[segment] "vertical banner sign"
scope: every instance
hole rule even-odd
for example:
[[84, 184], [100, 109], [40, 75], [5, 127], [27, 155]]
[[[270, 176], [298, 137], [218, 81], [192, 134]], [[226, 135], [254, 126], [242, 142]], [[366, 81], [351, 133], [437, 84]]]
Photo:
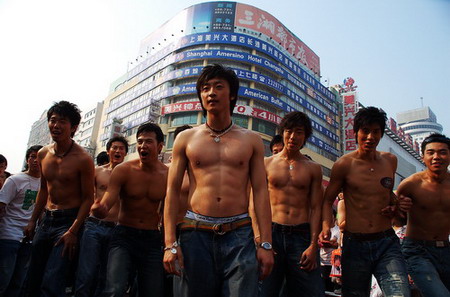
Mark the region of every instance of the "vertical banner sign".
[[343, 130], [344, 147], [343, 149], [345, 154], [349, 153], [357, 148], [354, 130], [353, 131], [354, 118], [356, 114], [357, 110], [357, 105], [356, 94], [353, 92], [343, 94]]

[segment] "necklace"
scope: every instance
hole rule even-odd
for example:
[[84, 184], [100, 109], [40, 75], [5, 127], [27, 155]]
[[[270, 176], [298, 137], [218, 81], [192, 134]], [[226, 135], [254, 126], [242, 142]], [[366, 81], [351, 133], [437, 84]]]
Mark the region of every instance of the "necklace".
[[56, 154], [56, 149], [55, 152], [55, 156], [62, 159], [63, 158], [68, 155], [68, 154], [71, 150], [74, 144], [74, 141], [73, 138], [71, 144], [69, 148], [66, 152], [61, 155]]
[[231, 121], [230, 125], [224, 129], [220, 130], [216, 130], [209, 126], [207, 122], [206, 121], [205, 125], [210, 131], [210, 136], [215, 138], [213, 138], [216, 143], [218, 143], [220, 142], [220, 138], [231, 130], [233, 126], [233, 122]]
[[370, 168], [370, 172], [374, 172], [374, 168]]

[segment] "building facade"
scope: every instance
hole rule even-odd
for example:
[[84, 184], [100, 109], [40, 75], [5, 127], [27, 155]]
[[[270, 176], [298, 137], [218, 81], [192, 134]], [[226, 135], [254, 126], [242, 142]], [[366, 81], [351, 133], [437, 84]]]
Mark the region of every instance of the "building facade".
[[142, 41], [140, 57], [123, 78], [115, 82], [111, 92], [105, 100], [105, 110], [99, 134], [98, 149], [103, 149], [109, 137], [115, 119], [121, 120], [131, 144], [129, 158], [135, 158], [135, 135], [138, 125], [148, 121], [159, 122], [166, 136], [164, 158], [168, 158], [173, 145], [173, 133], [176, 127], [185, 124], [196, 126], [205, 122], [195, 87], [196, 81], [203, 67], [209, 64], [217, 63], [233, 68], [240, 80], [239, 97], [234, 112], [233, 120], [236, 124], [260, 133], [266, 146], [266, 153], [269, 154], [268, 144], [283, 116], [290, 111], [303, 111], [311, 118], [313, 125], [313, 135], [302, 150], [323, 166], [325, 180], [329, 175], [329, 171], [333, 163], [340, 155], [339, 111], [336, 95], [320, 83], [320, 58], [294, 34], [269, 13], [252, 6], [235, 2], [224, 2], [220, 1], [197, 4], [182, 11]]
[[419, 147], [425, 138], [429, 135], [433, 133], [442, 133], [443, 129], [442, 125], [437, 122], [437, 118], [436, 116], [429, 107], [424, 107], [402, 112], [397, 114], [397, 120], [398, 124], [403, 131], [407, 134], [411, 135], [414, 141], [417, 141]]
[[95, 156], [97, 141], [97, 137], [100, 125], [101, 118], [103, 110], [103, 102], [98, 102], [94, 108], [92, 108], [85, 112], [82, 112], [81, 116], [81, 120], [77, 130], [73, 138], [77, 143], [81, 146], [93, 157]]
[[34, 122], [31, 128], [28, 141], [27, 144], [27, 148], [34, 145], [40, 145], [44, 146], [49, 144], [53, 142], [49, 132], [47, 116], [47, 110], [45, 110], [41, 115], [41, 116], [38, 120]]

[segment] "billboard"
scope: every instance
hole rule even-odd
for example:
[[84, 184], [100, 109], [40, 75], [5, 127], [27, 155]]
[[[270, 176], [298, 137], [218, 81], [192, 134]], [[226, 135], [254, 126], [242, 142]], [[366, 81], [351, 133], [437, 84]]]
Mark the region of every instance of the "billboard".
[[343, 94], [343, 124], [344, 136], [343, 134], [344, 140], [344, 149], [343, 147], [344, 154], [348, 153], [357, 149], [357, 145], [355, 135], [353, 128], [354, 124], [354, 118], [357, 112], [358, 108], [358, 103], [356, 97], [356, 93], [352, 92]]

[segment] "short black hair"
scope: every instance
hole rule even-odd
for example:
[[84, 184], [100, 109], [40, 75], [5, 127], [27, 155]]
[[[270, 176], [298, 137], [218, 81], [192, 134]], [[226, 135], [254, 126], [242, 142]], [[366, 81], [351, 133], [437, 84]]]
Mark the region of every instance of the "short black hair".
[[[31, 153], [35, 152], [36, 154], [43, 146], [41, 145], [36, 145], [32, 146], [27, 149], [25, 159], [28, 160], [29, 156], [30, 158]], [[28, 170], [28, 164], [26, 161], [25, 166], [25, 170]]]
[[427, 144], [432, 143], [437, 143], [435, 142], [442, 143], [447, 144], [447, 145], [450, 150], [450, 139], [444, 135], [442, 134], [437, 133], [433, 133], [425, 138], [422, 143], [421, 146], [421, 151], [423, 155]]
[[303, 127], [305, 132], [305, 144], [307, 140], [312, 134], [312, 126], [310, 118], [304, 113], [299, 111], [295, 111], [289, 113], [284, 116], [279, 125], [279, 132], [282, 136], [284, 130], [289, 129], [296, 127]]
[[109, 163], [109, 157], [106, 151], [101, 151], [96, 157], [96, 164], [100, 166], [100, 165], [104, 165]]
[[81, 112], [76, 104], [71, 103], [63, 100], [64, 101], [55, 102], [52, 107], [48, 110], [47, 115], [48, 122], [53, 114], [53, 113], [57, 114], [61, 116], [66, 117], [68, 118], [72, 126], [78, 126], [81, 120]]
[[355, 135], [355, 139], [357, 143], [357, 134], [360, 128], [368, 125], [375, 124], [379, 124], [381, 131], [381, 136], [383, 136], [386, 125], [387, 118], [386, 113], [382, 110], [376, 107], [371, 106], [369, 107], [365, 107], [360, 109], [355, 115], [353, 128]]
[[145, 123], [139, 126], [136, 134], [136, 138], [138, 138], [140, 134], [147, 132], [154, 132], [156, 135], [156, 139], [158, 143], [160, 143], [164, 142], [164, 135], [161, 129], [157, 124], [148, 122], [150, 123]]
[[109, 151], [111, 147], [113, 142], [122, 142], [124, 144], [126, 153], [128, 153], [128, 146], [129, 146], [128, 142], [126, 138], [122, 136], [116, 136], [110, 139], [109, 139], [106, 145], [107, 151]]
[[275, 144], [279, 144], [280, 143], [284, 145], [282, 136], [278, 134], [274, 136], [273, 137], [269, 145], [270, 149], [271, 152], [272, 150], [272, 149]]
[[182, 125], [184, 126], [180, 126], [175, 129], [174, 134], [174, 140], [175, 140], [179, 133], [180, 133], [185, 130], [193, 128], [192, 126], [188, 125]]
[[206, 116], [206, 109], [204, 108], [201, 96], [201, 90], [204, 84], [210, 80], [214, 78], [220, 78], [224, 79], [228, 82], [230, 89], [230, 97], [234, 99], [230, 103], [230, 115], [232, 115], [238, 98], [239, 80], [235, 72], [231, 68], [223, 66], [219, 64], [212, 64], [204, 67], [201, 74], [198, 79], [196, 85], [197, 94], [201, 104], [203, 111], [203, 115]]
[[1, 153], [0, 156], [0, 163], [5, 163], [5, 166], [7, 166], [7, 160]]

